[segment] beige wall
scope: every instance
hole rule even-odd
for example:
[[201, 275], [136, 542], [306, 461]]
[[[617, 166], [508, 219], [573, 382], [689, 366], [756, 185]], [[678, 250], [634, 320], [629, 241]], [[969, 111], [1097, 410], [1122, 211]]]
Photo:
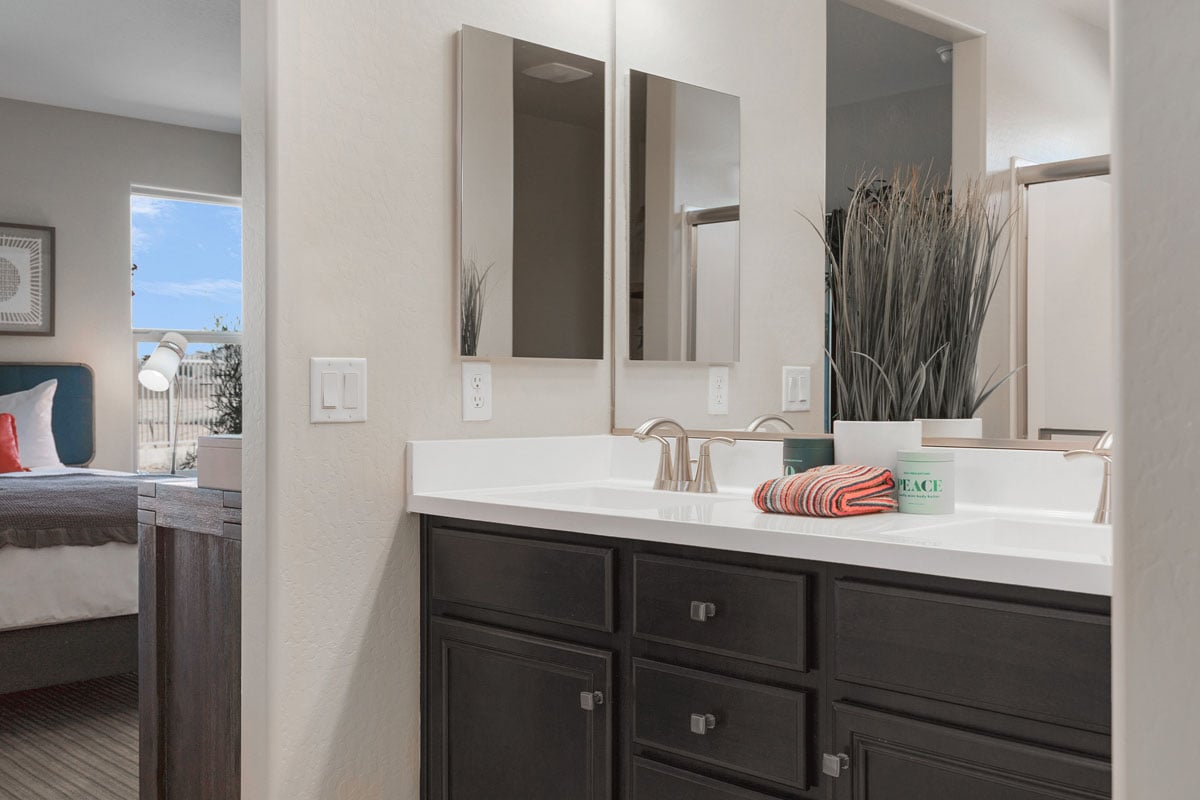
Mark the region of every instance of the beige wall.
[[[487, 423], [461, 423], [460, 372], [455, 335], [456, 31], [465, 23], [611, 62], [611, 4], [600, 0], [394, 2], [378, 4], [273, 3], [245, 0], [242, 14], [263, 21], [258, 47], [243, 48], [252, 67], [267, 42], [263, 75], [250, 75], [265, 94], [265, 328], [247, 332], [260, 348], [267, 400], [246, 447], [266, 446], [248, 485], [262, 487], [265, 507], [248, 509], [266, 528], [245, 530], [254, 570], [243, 596], [266, 607], [245, 634], [266, 664], [252, 668], [244, 689], [255, 715], [244, 734], [266, 763], [249, 765], [247, 796], [290, 800], [356, 798], [415, 799], [419, 783], [419, 585], [417, 520], [405, 513], [404, 442], [414, 438], [605, 432], [609, 426], [609, 362], [510, 361], [493, 364], [495, 419]], [[308, 357], [315, 355], [366, 356], [370, 371], [370, 419], [362, 425], [311, 425], [308, 421]], [[247, 103], [252, 113], [264, 97], [256, 91]]]
[[1116, 0], [1114, 33], [1116, 116], [1114, 155], [1117, 211], [1118, 347], [1120, 363], [1114, 599], [1114, 784], [1116, 800], [1195, 797], [1197, 793], [1196, 755], [1200, 750], [1200, 716], [1197, 712], [1197, 681], [1200, 674], [1200, 637], [1197, 632], [1200, 609], [1200, 551], [1192, 502], [1200, 447], [1200, 383], [1195, 366], [1200, 360], [1200, 317], [1196, 312], [1200, 275], [1196, 267], [1200, 244], [1200, 165], [1194, 147], [1200, 136], [1200, 107], [1194, 81], [1200, 70], [1200, 3]]
[[240, 195], [240, 157], [238, 136], [10, 100], [0, 101], [0, 221], [56, 227], [56, 262], [55, 335], [51, 337], [0, 336], [0, 361], [87, 362], [95, 372], [96, 410], [96, 455], [93, 466], [122, 470], [133, 469], [135, 381], [131, 320], [130, 271], [130, 187], [139, 185], [231, 196]]

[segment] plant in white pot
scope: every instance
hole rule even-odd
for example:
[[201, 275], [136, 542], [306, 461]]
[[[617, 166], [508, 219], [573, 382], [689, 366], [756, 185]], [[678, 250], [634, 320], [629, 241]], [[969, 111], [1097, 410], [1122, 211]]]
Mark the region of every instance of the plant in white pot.
[[861, 463], [895, 467], [897, 451], [921, 446], [922, 418], [969, 417], [1002, 381], [976, 392], [976, 368], [980, 331], [1001, 271], [1006, 224], [979, 184], [971, 185], [951, 204], [947, 187], [935, 178], [917, 171], [897, 171], [889, 184], [867, 176], [855, 186], [836, 247], [823, 235], [831, 261], [829, 279], [832, 313], [831, 368], [837, 391], [837, 418], [834, 423], [835, 459], [840, 463]]

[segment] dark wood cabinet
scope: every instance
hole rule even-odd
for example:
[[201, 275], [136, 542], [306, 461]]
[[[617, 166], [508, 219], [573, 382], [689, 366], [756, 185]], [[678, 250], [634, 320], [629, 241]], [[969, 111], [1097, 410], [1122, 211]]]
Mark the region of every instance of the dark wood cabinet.
[[182, 483], [144, 483], [139, 486], [139, 628], [140, 800], [234, 799], [240, 797], [241, 535], [241, 493], [198, 488]]
[[612, 746], [611, 653], [603, 651], [446, 619], [433, 620], [430, 632], [431, 703], [429, 796], [445, 800], [602, 800], [611, 797]]
[[835, 800], [914, 800], [919, 797], [943, 800], [1076, 800], [1109, 798], [1111, 779], [1109, 764], [1103, 760], [920, 720], [837, 703], [833, 704], [835, 738], [841, 751], [849, 756], [849, 770], [835, 781]]
[[423, 523], [424, 797], [428, 800], [1094, 800], [1110, 797], [1109, 598], [749, 554], [427, 517]]

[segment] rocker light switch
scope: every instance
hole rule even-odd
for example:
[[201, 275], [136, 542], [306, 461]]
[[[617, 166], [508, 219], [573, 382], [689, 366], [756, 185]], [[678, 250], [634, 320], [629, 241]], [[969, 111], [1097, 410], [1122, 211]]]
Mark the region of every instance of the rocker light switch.
[[366, 358], [310, 358], [310, 422], [317, 423], [357, 422], [366, 421], [367, 403], [367, 369]]
[[810, 368], [806, 366], [783, 366], [782, 371], [782, 397], [781, 410], [785, 412], [810, 411]]
[[326, 370], [321, 373], [321, 407], [324, 409], [336, 409], [338, 406], [338, 385], [340, 376], [340, 372], [330, 371]]

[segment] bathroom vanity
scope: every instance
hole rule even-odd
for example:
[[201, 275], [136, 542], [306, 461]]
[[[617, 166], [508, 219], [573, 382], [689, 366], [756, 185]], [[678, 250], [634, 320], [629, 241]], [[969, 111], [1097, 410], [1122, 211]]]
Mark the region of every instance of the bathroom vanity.
[[[858, 519], [818, 520], [758, 514], [740, 477], [757, 473], [778, 457], [778, 443], [742, 442], [716, 467], [723, 491], [708, 497], [649, 491], [633, 475], [653, 475], [653, 453], [622, 437], [566, 437], [559, 439], [410, 443], [410, 509], [422, 513], [423, 777], [426, 799], [703, 800], [970, 798], [976, 800], [1109, 797], [1110, 793], [1110, 528], [1084, 522], [1092, 469], [1036, 453], [961, 456], [961, 508], [951, 516], [919, 518], [893, 514]], [[1049, 490], [1079, 509], [1006, 505]], [[1019, 469], [1029, 490], [987, 472]], [[976, 503], [984, 486], [995, 504]]]

